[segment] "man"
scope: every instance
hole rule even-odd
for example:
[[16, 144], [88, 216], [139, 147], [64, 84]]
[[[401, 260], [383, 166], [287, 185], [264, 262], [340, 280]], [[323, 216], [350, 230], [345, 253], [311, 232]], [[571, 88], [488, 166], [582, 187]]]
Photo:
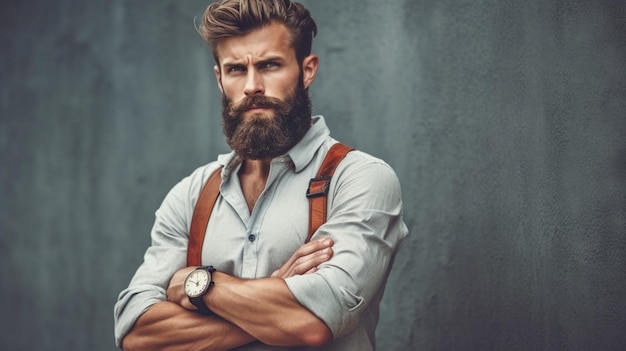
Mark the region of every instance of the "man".
[[[205, 12], [200, 32], [211, 48], [216, 62], [215, 73], [223, 98], [223, 127], [232, 152], [196, 170], [171, 190], [156, 213], [151, 245], [130, 284], [121, 294], [115, 308], [116, 344], [127, 350], [272, 350], [276, 349], [375, 350], [375, 330], [385, 283], [396, 252], [407, 231], [402, 219], [401, 195], [398, 180], [392, 169], [382, 161], [359, 151], [350, 151], [336, 169], [329, 187], [327, 220], [306, 245], [310, 205], [305, 195], [310, 179], [314, 177], [330, 147], [334, 144], [322, 116], [312, 117], [308, 89], [317, 74], [318, 58], [311, 53], [311, 44], [317, 28], [308, 11], [300, 4], [286, 0], [224, 0], [210, 5]], [[202, 188], [211, 174], [222, 165], [220, 193], [213, 209], [202, 248], [202, 263], [216, 269], [185, 267], [192, 214]], [[200, 281], [195, 274], [207, 269], [211, 282], [198, 297], [189, 293], [188, 287], [198, 287]]]

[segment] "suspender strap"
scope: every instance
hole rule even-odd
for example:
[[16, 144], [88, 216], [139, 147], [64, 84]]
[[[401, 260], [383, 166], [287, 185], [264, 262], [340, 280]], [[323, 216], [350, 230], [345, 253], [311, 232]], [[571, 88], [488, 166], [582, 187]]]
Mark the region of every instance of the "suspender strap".
[[309, 183], [309, 187], [306, 195], [309, 200], [310, 213], [309, 214], [309, 230], [306, 242], [309, 242], [314, 233], [320, 226], [326, 222], [327, 214], [327, 196], [332, 176], [337, 166], [349, 152], [354, 149], [340, 143], [335, 143], [329, 150], [315, 178], [312, 178]]
[[[315, 178], [311, 178], [306, 196], [309, 200], [310, 207], [309, 224], [308, 242], [319, 227], [326, 221], [327, 201], [326, 201], [331, 179], [337, 166], [352, 149], [340, 143], [336, 143], [330, 148]], [[221, 173], [222, 167], [220, 167], [208, 179], [201, 192], [193, 212], [192, 221], [190, 228], [187, 256], [187, 266], [200, 266], [204, 239], [211, 213], [219, 195], [219, 191], [221, 183]]]
[[219, 191], [221, 183], [221, 174], [222, 166], [212, 173], [201, 192], [193, 212], [192, 220], [190, 228], [187, 256], [187, 266], [201, 266], [202, 249], [205, 235], [209, 219], [215, 203], [219, 195]]

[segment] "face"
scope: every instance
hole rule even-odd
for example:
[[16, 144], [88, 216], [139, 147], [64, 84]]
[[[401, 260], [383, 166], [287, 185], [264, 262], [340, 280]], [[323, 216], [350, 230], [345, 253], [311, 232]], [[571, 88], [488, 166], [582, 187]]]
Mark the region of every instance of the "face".
[[238, 155], [245, 159], [263, 159], [270, 158], [283, 154], [299, 141], [309, 128], [311, 111], [307, 89], [314, 79], [318, 63], [316, 55], [307, 56], [300, 65], [289, 40], [289, 33], [286, 27], [281, 24], [270, 24], [243, 36], [227, 38], [221, 41], [217, 48], [220, 64], [215, 70], [218, 83], [223, 95], [223, 116], [224, 130], [229, 144]]

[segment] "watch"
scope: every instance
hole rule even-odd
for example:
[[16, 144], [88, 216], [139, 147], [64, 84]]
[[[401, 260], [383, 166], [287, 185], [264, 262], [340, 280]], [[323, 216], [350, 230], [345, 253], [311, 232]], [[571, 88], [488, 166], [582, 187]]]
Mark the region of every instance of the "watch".
[[217, 270], [212, 266], [203, 266], [197, 268], [189, 273], [184, 282], [184, 291], [192, 305], [197, 307], [199, 312], [207, 315], [212, 313], [205, 303], [203, 297], [211, 286], [215, 284], [212, 279], [212, 273]]

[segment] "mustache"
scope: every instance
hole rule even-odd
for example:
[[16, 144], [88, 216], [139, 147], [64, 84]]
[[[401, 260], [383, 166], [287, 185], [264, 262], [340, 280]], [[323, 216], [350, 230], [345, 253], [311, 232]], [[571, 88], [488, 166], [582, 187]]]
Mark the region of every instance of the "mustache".
[[282, 109], [282, 100], [277, 98], [260, 95], [253, 95], [251, 96], [247, 96], [235, 103], [229, 103], [228, 110], [228, 114], [232, 116], [240, 114], [249, 109], [253, 107], [268, 108], [273, 108], [277, 110]]

